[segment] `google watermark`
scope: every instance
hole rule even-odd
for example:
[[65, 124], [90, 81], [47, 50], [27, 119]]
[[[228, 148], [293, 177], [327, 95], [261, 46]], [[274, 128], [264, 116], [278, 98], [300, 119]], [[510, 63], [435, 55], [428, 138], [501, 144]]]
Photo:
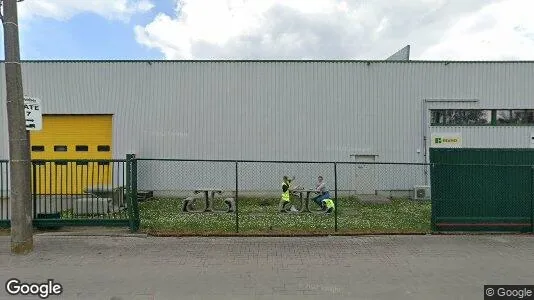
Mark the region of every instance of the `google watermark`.
[[484, 285], [484, 299], [518, 299], [516, 300], [534, 299], [534, 286], [530, 285]]
[[16, 278], [10, 278], [5, 284], [5, 288], [8, 294], [13, 296], [20, 295], [28, 295], [37, 296], [41, 299], [46, 299], [51, 296], [60, 295], [63, 291], [63, 286], [59, 283], [55, 283], [53, 279], [49, 279], [45, 282], [41, 283], [26, 283]]

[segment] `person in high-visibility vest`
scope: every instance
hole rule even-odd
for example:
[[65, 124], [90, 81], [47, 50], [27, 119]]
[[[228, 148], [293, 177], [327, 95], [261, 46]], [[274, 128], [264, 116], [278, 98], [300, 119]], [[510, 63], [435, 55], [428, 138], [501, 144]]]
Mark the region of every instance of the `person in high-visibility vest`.
[[325, 213], [329, 213], [328, 214], [334, 211], [335, 209], [335, 205], [333, 200], [329, 198], [322, 200], [323, 205], [324, 204], [326, 211], [325, 209]]
[[321, 201], [324, 199], [329, 199], [330, 195], [322, 176], [318, 176], [318, 180], [316, 184], [315, 191], [319, 195], [311, 199], [319, 206], [320, 206], [320, 210], [326, 210], [326, 207], [324, 207], [324, 203]]
[[290, 202], [290, 189], [291, 181], [293, 181], [287, 177], [289, 176], [283, 176], [282, 187], [282, 192], [281, 199], [279, 203], [279, 212], [287, 212], [285, 206], [289, 204]]

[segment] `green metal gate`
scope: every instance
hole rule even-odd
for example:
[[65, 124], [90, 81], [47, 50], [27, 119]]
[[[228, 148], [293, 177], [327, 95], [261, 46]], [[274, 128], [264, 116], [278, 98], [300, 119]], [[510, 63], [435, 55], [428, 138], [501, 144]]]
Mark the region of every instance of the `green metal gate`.
[[439, 148], [430, 148], [431, 174], [432, 214], [432, 231], [502, 231], [533, 232], [534, 172], [534, 149], [485, 149], [465, 148], [461, 149]]
[[[63, 226], [128, 226], [133, 233], [139, 230], [139, 212], [137, 200], [136, 162], [134, 155], [128, 155], [126, 159], [108, 160], [33, 160], [31, 172], [32, 205], [33, 225], [38, 228], [59, 228]], [[10, 227], [10, 223], [9, 174], [8, 161], [0, 161], [0, 227]]]

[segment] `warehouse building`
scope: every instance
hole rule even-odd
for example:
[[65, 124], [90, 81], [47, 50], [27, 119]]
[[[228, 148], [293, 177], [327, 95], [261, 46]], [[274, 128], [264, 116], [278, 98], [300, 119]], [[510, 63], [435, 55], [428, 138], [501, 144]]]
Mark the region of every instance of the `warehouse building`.
[[[534, 62], [471, 62], [386, 60], [382, 61], [23, 61], [22, 66], [25, 96], [39, 98], [42, 102], [43, 130], [31, 132], [32, 159], [100, 159], [123, 158], [130, 152], [141, 158], [248, 160], [398, 162], [421, 163], [428, 162], [429, 147], [500, 148], [534, 148]], [[231, 187], [235, 186], [234, 165], [230, 163], [215, 166], [146, 161], [139, 164], [139, 188], [170, 191], [191, 188], [200, 181]], [[371, 193], [381, 190], [411, 190], [415, 185], [428, 185], [428, 169], [423, 167], [385, 167], [344, 165], [339, 168], [339, 189]], [[241, 185], [253, 190], [278, 189], [282, 174], [295, 175], [309, 186], [320, 173], [332, 184], [333, 170], [330, 165], [272, 165], [251, 163], [242, 165]], [[7, 116], [4, 104], [0, 117], [4, 129], [0, 133], [0, 158], [8, 158]], [[0, 71], [0, 89], [5, 100], [5, 80], [3, 67]], [[183, 180], [187, 174], [199, 179]]]

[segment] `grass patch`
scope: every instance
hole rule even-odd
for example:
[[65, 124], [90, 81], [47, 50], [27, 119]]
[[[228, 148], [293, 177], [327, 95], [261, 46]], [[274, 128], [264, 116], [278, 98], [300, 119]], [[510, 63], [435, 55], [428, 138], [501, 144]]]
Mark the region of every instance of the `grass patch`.
[[[407, 199], [394, 199], [391, 203], [383, 204], [369, 204], [363, 203], [356, 198], [340, 198], [338, 202], [338, 234], [431, 233], [430, 223], [431, 209], [430, 202], [420, 202]], [[279, 235], [335, 234], [335, 214], [327, 215], [314, 211], [318, 207], [310, 200], [310, 206], [311, 213], [292, 213], [282, 214], [277, 212], [278, 204], [278, 199], [251, 198], [239, 198], [239, 233], [254, 235], [264, 234], [271, 235]], [[182, 199], [164, 198], [157, 198], [140, 204], [141, 231], [156, 235], [226, 235], [235, 234], [236, 226], [236, 213], [181, 213]], [[220, 200], [215, 203], [216, 208], [223, 209], [224, 205]], [[297, 200], [295, 204], [299, 206], [301, 202]]]
[[347, 198], [340, 205], [340, 211], [338, 217], [338, 228], [340, 232], [375, 233], [431, 233], [431, 206], [430, 201], [420, 202], [407, 199], [394, 199], [390, 204], [364, 204], [354, 198]]

